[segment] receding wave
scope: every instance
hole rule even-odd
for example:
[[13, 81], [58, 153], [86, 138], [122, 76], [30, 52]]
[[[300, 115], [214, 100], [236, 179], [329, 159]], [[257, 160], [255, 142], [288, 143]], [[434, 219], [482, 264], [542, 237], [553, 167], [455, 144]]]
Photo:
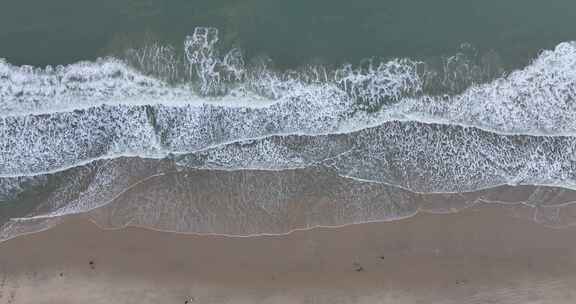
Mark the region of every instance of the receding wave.
[[[103, 160], [55, 174], [31, 178], [4, 178], [0, 180], [4, 194], [11, 192], [13, 202], [29, 195], [38, 202], [32, 210], [4, 218], [0, 231], [0, 240], [49, 228], [59, 222], [64, 215], [85, 214], [103, 226], [114, 228], [134, 225], [163, 230], [187, 233], [204, 233], [242, 236], [262, 234], [284, 234], [296, 229], [305, 229], [321, 226], [338, 226], [355, 223], [395, 220], [412, 216], [419, 212], [450, 213], [481, 203], [528, 206], [533, 212], [533, 219], [545, 224], [558, 226], [572, 224], [571, 210], [576, 199], [576, 192], [554, 187], [504, 186], [472, 192], [450, 193], [417, 193], [393, 186], [345, 178], [328, 169], [320, 167], [277, 171], [244, 170], [240, 171], [197, 170], [178, 166], [175, 161], [132, 158], [120, 158], [112, 160]], [[14, 187], [18, 182], [29, 187]], [[11, 204], [10, 200], [1, 204]]]

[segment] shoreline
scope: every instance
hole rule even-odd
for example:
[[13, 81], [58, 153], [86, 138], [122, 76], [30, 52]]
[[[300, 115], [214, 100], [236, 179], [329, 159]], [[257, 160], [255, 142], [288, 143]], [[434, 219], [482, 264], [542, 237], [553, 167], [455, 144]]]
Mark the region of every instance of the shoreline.
[[576, 228], [558, 229], [549, 228], [506, 214], [505, 208], [488, 207], [474, 208], [455, 214], [422, 214], [400, 221], [349, 225], [341, 228], [317, 228], [279, 236], [234, 237], [169, 233], [134, 227], [110, 230], [100, 228], [84, 217], [68, 218], [61, 224], [49, 230], [9, 240], [0, 245], [0, 304], [49, 303], [184, 303], [265, 303], [418, 303], [423, 301], [433, 303], [574, 303], [576, 293], [570, 286], [576, 285]]

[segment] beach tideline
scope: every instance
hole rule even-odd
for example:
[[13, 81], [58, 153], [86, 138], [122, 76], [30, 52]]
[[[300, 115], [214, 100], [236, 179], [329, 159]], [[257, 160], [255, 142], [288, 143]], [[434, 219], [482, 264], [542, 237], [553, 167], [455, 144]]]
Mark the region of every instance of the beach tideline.
[[84, 218], [71, 218], [51, 230], [10, 240], [0, 245], [0, 304], [131, 303], [439, 303], [576, 303], [576, 255], [575, 228], [553, 229], [516, 217], [502, 207], [481, 206], [450, 215], [419, 215], [409, 219], [385, 223], [362, 224], [333, 229], [325, 228], [294, 232], [288, 235], [239, 238], [175, 234], [130, 227], [122, 230], [103, 230]]

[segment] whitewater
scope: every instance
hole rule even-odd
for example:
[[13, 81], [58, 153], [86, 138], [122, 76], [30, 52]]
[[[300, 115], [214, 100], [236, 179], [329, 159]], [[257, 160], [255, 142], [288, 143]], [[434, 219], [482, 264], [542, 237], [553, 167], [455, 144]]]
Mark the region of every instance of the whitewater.
[[213, 28], [198, 28], [184, 40], [182, 49], [157, 44], [127, 51], [124, 57], [111, 57], [54, 67], [16, 66], [0, 59], [0, 206], [13, 205], [24, 199], [34, 200], [34, 206], [18, 214], [0, 215], [0, 241], [51, 227], [67, 215], [86, 214], [102, 225], [113, 227], [135, 225], [170, 231], [235, 235], [282, 234], [298, 229], [400, 219], [420, 212], [453, 212], [480, 203], [533, 206], [535, 221], [554, 226], [569, 225], [576, 184], [576, 42], [562, 42], [552, 50], [544, 50], [525, 67], [507, 73], [498, 69], [488, 57], [479, 64], [460, 53], [445, 58], [440, 71], [421, 60], [402, 58], [386, 60], [371, 59], [356, 65], [327, 66], [311, 65], [288, 71], [277, 70], [264, 60], [248, 63], [238, 48], [223, 52], [218, 48], [218, 31]]

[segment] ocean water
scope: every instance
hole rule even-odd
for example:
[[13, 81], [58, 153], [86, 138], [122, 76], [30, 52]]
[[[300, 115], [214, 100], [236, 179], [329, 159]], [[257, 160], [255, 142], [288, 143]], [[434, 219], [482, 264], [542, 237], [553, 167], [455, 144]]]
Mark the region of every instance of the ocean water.
[[68, 215], [84, 214], [106, 227], [134, 225], [177, 232], [234, 235], [284, 234], [297, 229], [403, 219], [421, 212], [451, 213], [479, 204], [529, 207], [529, 218], [540, 224], [558, 227], [574, 224], [576, 192], [576, 8], [574, 1], [385, 1], [148, 1], [22, 1], [1, 3], [0, 24], [0, 240], [50, 228]]

